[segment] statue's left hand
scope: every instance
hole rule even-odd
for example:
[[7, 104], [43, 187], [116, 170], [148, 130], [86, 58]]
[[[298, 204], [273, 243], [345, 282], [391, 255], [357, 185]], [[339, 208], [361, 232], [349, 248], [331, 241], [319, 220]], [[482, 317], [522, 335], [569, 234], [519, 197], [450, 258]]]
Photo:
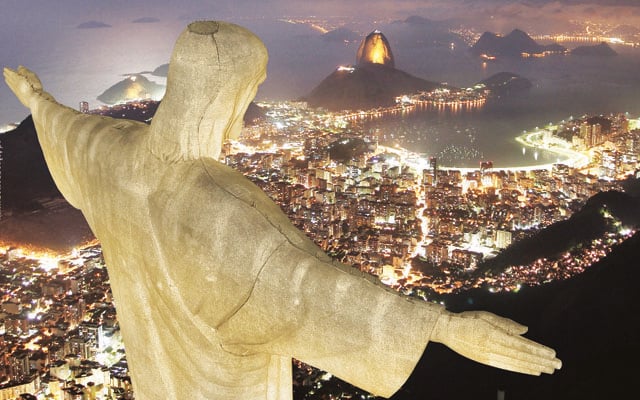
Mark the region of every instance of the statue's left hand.
[[9, 68], [5, 67], [3, 72], [6, 83], [24, 106], [30, 108], [32, 99], [37, 95], [41, 95], [43, 90], [41, 82], [35, 73], [20, 65], [16, 71]]
[[488, 312], [465, 312], [458, 314], [445, 311], [438, 319], [430, 340], [444, 344], [461, 355], [486, 365], [492, 366], [511, 371], [533, 375], [539, 375], [544, 372], [550, 374], [563, 365], [560, 360], [556, 358], [554, 350], [521, 336], [527, 331], [527, 327], [510, 320]]

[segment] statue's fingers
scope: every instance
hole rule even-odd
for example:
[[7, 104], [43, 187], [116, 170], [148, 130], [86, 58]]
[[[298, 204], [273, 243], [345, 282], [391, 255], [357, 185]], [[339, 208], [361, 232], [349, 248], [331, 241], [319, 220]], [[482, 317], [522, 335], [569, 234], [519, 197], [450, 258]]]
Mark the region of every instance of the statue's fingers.
[[14, 80], [16, 75], [17, 75], [16, 71], [15, 71], [8, 67], [4, 67], [3, 70], [3, 75], [5, 79], [5, 81], [9, 82], [9, 80]]
[[3, 70], [3, 74], [5, 81], [14, 93], [17, 93], [18, 85], [19, 85], [20, 77], [17, 72], [9, 68], [5, 67]]
[[18, 73], [21, 75], [25, 76], [32, 71], [22, 65], [19, 65], [17, 69], [17, 73]]
[[32, 85], [35, 90], [40, 90], [42, 89], [42, 85], [40, 80], [36, 74], [27, 68], [22, 65], [18, 67], [18, 73], [27, 79], [28, 82]]
[[555, 358], [556, 352], [551, 348], [521, 336], [504, 334], [496, 334], [491, 337], [492, 341], [505, 347], [526, 353], [534, 354], [542, 357], [551, 358]]
[[562, 362], [557, 358], [554, 350], [531, 340], [520, 336], [498, 335], [494, 335], [491, 339], [488, 345], [490, 353], [504, 356], [541, 366], [546, 368], [557, 369], [561, 368]]
[[502, 354], [490, 353], [486, 355], [487, 360], [486, 364], [510, 371], [532, 375], [539, 375], [542, 373], [553, 374], [557, 368], [555, 363], [551, 364], [544, 359], [541, 360], [535, 357], [524, 359]]
[[3, 73], [6, 82], [8, 86], [12, 91], [18, 99], [24, 106], [29, 107], [29, 99], [33, 92], [33, 87], [24, 76], [23, 76], [17, 71], [15, 71], [9, 68], [4, 68]]

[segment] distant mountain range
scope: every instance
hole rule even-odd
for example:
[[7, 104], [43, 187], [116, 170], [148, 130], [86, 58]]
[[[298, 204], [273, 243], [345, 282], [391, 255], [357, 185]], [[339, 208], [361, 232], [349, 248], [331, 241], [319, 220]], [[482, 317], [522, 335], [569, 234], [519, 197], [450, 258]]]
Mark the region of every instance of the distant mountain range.
[[490, 32], [485, 32], [471, 48], [471, 53], [477, 56], [484, 55], [496, 57], [501, 56], [515, 56], [520, 57], [523, 53], [532, 54], [542, 54], [546, 52], [563, 53], [568, 50], [564, 47], [557, 44], [541, 45], [532, 39], [528, 34], [521, 30], [516, 29], [504, 37]]
[[[354, 110], [390, 106], [395, 104], [395, 98], [401, 95], [433, 90], [446, 85], [413, 76], [395, 67], [395, 61], [389, 43], [381, 32], [375, 30], [365, 38], [359, 47], [355, 66], [340, 66], [323, 80], [304, 98], [311, 107], [319, 107], [331, 110]], [[521, 92], [533, 86], [528, 79], [509, 72], [500, 72], [478, 83], [491, 91], [492, 95], [500, 97]], [[521, 48], [538, 50], [542, 48], [523, 32], [516, 30], [510, 34], [508, 41], [521, 43]], [[414, 16], [397, 23], [418, 27], [423, 30], [437, 24], [426, 19]]]
[[448, 20], [434, 20], [414, 15], [403, 20], [395, 21], [383, 28], [394, 38], [394, 42], [403, 50], [409, 50], [408, 47], [445, 48], [450, 49], [451, 45], [461, 48], [468, 47], [461, 36], [451, 31], [458, 26], [454, 21]]

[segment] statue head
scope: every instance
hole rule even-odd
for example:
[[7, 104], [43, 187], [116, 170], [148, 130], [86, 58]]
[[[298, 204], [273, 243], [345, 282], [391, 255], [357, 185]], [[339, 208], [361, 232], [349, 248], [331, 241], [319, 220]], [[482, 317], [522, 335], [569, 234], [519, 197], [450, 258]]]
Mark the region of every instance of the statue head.
[[198, 21], [190, 24], [177, 39], [170, 62], [165, 95], [152, 121], [149, 140], [151, 151], [162, 159], [173, 161], [196, 159], [205, 157], [217, 159], [224, 141], [229, 138], [236, 138], [241, 131], [244, 113], [256, 94], [258, 86], [266, 77], [267, 51], [260, 39], [248, 30], [233, 24], [214, 21]]

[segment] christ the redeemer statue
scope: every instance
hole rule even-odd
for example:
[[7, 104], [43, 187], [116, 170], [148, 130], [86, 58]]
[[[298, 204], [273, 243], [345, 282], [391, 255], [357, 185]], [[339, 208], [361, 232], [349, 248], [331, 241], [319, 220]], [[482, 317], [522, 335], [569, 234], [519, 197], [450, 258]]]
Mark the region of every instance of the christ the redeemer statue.
[[4, 69], [5, 80], [22, 103], [31, 110], [45, 158], [57, 186], [70, 203], [82, 211], [102, 247], [108, 269], [136, 397], [143, 400], [174, 399], [292, 399], [291, 357], [329, 372], [373, 394], [389, 397], [402, 386], [430, 341], [443, 343], [462, 355], [485, 364], [527, 374], [553, 373], [561, 364], [553, 350], [522, 337], [527, 327], [486, 312], [451, 313], [438, 305], [408, 299], [347, 266], [334, 262], [288, 221], [286, 215], [265, 194], [242, 175], [217, 161], [224, 140], [238, 136], [245, 110], [265, 76], [267, 52], [261, 41], [249, 31], [232, 24], [208, 21], [191, 23], [178, 39], [170, 63], [166, 94], [150, 125], [79, 113], [58, 103], [45, 91], [36, 75], [25, 68]]

